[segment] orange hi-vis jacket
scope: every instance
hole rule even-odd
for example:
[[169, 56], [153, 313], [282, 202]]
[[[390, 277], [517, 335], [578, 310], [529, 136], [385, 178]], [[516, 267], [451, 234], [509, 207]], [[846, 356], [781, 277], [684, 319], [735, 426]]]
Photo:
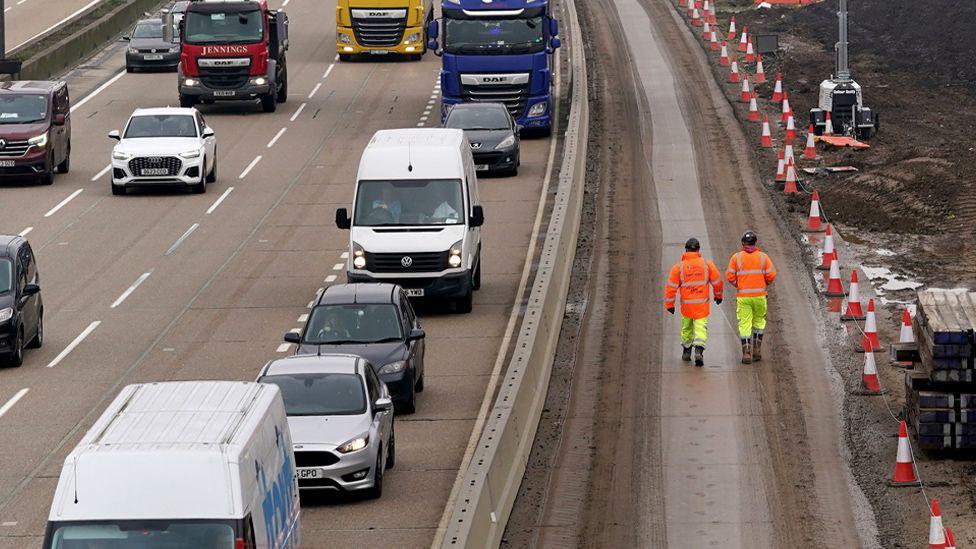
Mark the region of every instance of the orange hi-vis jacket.
[[721, 299], [723, 295], [723, 283], [720, 272], [712, 262], [704, 260], [699, 252], [685, 252], [682, 256], [681, 261], [672, 268], [666, 288], [665, 308], [673, 308], [676, 296], [680, 291], [681, 309], [682, 316], [693, 319], [699, 319], [707, 317], [710, 310], [708, 285], [711, 284], [715, 298]]
[[767, 295], [767, 286], [775, 279], [777, 272], [769, 256], [757, 248], [754, 252], [748, 252], [744, 250], [736, 253], [731, 257], [726, 274], [726, 278], [731, 285], [737, 288], [737, 297], [757, 297]]

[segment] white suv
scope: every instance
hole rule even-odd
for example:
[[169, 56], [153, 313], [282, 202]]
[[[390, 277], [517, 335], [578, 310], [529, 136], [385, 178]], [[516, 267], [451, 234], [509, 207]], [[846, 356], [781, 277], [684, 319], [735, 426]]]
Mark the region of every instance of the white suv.
[[112, 150], [112, 193], [118, 195], [125, 194], [128, 187], [167, 185], [187, 185], [196, 193], [205, 193], [207, 183], [216, 181], [217, 167], [215, 134], [195, 108], [167, 108], [136, 109], [130, 117], [122, 134], [117, 129], [110, 132], [108, 137], [120, 141]]

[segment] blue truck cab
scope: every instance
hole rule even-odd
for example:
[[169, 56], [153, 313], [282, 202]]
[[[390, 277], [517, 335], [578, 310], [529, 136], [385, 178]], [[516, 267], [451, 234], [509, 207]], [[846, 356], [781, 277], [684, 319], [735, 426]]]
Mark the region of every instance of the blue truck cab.
[[500, 102], [505, 104], [520, 126], [535, 133], [550, 134], [552, 124], [552, 69], [555, 51], [560, 45], [557, 20], [552, 16], [550, 0], [442, 0], [442, 20], [431, 22], [428, 29], [429, 47], [442, 57], [441, 84], [442, 100], [441, 115], [442, 121], [451, 106], [463, 102]]

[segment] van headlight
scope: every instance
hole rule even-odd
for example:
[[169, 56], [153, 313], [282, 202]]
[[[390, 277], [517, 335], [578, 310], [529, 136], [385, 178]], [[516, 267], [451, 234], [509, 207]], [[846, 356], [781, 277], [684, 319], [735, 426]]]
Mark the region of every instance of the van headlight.
[[48, 141], [48, 135], [49, 134], [45, 133], [28, 139], [28, 144], [37, 147], [42, 148], [46, 146]]
[[459, 241], [450, 247], [449, 254], [448, 263], [451, 268], [457, 268], [461, 266], [462, 262], [462, 247], [463, 241]]
[[8, 321], [12, 318], [13, 314], [13, 309], [9, 307], [8, 308], [0, 309], [0, 324]]
[[385, 365], [379, 370], [378, 374], [394, 374], [402, 372], [406, 367], [406, 361], [395, 361]]
[[500, 149], [504, 149], [513, 146], [515, 143], [515, 136], [516, 135], [512, 134], [501, 141], [495, 148], [496, 150]]
[[127, 160], [132, 158], [132, 154], [127, 153], [122, 151], [113, 150], [112, 154], [112, 158], [116, 160]]
[[406, 44], [412, 44], [419, 43], [420, 41], [420, 33], [410, 33], [406, 38], [404, 42]]
[[342, 454], [346, 454], [362, 450], [368, 445], [369, 439], [368, 434], [364, 434], [346, 442], [337, 447], [336, 451]]
[[359, 269], [363, 269], [366, 267], [366, 263], [365, 252], [361, 246], [354, 242], [352, 248], [353, 246], [353, 259], [352, 263], [354, 268]]
[[133, 54], [137, 54], [139, 53], [137, 48], [131, 47], [128, 48], [128, 53]]
[[186, 159], [196, 158], [200, 156], [200, 150], [189, 150], [191, 151], [186, 151], [179, 153], [179, 157]]
[[547, 109], [547, 102], [541, 102], [535, 104], [529, 109], [528, 116], [531, 117], [541, 116], [546, 113]]

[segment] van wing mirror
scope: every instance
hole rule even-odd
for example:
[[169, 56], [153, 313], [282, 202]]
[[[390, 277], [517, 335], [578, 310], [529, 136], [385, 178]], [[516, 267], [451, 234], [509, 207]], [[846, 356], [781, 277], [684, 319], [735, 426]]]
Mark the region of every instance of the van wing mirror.
[[336, 210], [335, 221], [336, 226], [340, 229], [347, 230], [351, 228], [351, 221], [348, 214], [348, 210], [345, 208], [339, 208]]
[[301, 344], [301, 335], [299, 332], [289, 331], [284, 336], [284, 341], [290, 343]]
[[26, 284], [22, 292], [22, 297], [26, 297], [38, 294], [41, 292], [40, 287], [36, 284]]
[[118, 140], [120, 141], [121, 139], [119, 130], [112, 130], [108, 133], [108, 137], [112, 139]]
[[56, 113], [54, 116], [52, 121], [54, 125], [63, 126], [66, 122], [66, 115], [62, 113]]
[[482, 206], [477, 205], [472, 208], [472, 214], [469, 220], [469, 224], [472, 228], [479, 227], [483, 225], [485, 220]]

